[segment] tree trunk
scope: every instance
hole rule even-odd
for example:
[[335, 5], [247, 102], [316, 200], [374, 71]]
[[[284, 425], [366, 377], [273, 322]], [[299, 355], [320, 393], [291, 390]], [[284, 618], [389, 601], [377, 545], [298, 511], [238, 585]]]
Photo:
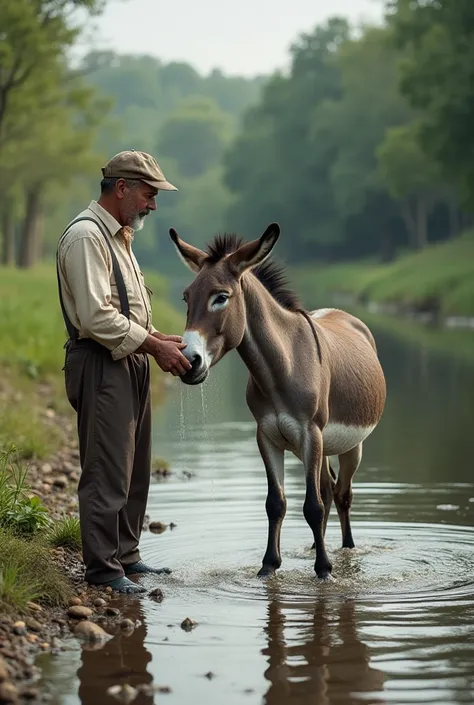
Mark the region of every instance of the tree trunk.
[[34, 265], [37, 260], [41, 245], [38, 241], [41, 239], [42, 203], [42, 193], [40, 185], [35, 185], [28, 190], [26, 196], [26, 212], [23, 224], [20, 243], [19, 259], [18, 263], [21, 268], [28, 268]]
[[422, 196], [417, 198], [415, 208], [416, 215], [415, 216], [416, 220], [414, 247], [419, 250], [423, 249], [428, 243], [428, 234], [427, 230], [428, 224], [428, 214], [427, 199]]
[[416, 238], [416, 222], [413, 216], [409, 199], [405, 199], [401, 204], [401, 211], [403, 220], [408, 233], [410, 242], [413, 247]]
[[460, 228], [460, 215], [457, 203], [453, 198], [450, 198], [447, 204], [449, 216], [449, 238], [452, 238], [459, 234]]
[[2, 216], [2, 224], [3, 242], [1, 263], [6, 266], [13, 266], [15, 263], [15, 235], [14, 220], [12, 212], [10, 210], [6, 210]]

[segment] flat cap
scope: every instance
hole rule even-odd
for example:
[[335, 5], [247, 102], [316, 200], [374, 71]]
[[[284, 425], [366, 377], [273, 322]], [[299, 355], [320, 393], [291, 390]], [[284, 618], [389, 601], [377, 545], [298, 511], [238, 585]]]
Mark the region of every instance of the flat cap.
[[158, 163], [154, 157], [144, 152], [132, 150], [127, 150], [119, 153], [112, 157], [102, 169], [103, 178], [115, 178], [138, 179], [159, 190], [174, 191], [179, 190], [173, 185], [167, 181]]

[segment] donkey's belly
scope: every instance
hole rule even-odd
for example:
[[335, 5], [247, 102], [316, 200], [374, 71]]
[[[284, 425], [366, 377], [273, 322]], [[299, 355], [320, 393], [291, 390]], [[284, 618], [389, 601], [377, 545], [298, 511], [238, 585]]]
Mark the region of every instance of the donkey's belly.
[[366, 439], [374, 429], [375, 425], [367, 427], [353, 426], [335, 422], [329, 422], [324, 429], [323, 434], [323, 449], [324, 455], [340, 455], [350, 450]]
[[[289, 414], [285, 413], [278, 414], [268, 414], [260, 420], [261, 428], [277, 447], [294, 452], [297, 456], [301, 458], [304, 441], [306, 436], [304, 425]], [[351, 426], [335, 422], [329, 422], [323, 430], [323, 455], [338, 455], [349, 451], [367, 438], [374, 429], [375, 425], [369, 427]]]

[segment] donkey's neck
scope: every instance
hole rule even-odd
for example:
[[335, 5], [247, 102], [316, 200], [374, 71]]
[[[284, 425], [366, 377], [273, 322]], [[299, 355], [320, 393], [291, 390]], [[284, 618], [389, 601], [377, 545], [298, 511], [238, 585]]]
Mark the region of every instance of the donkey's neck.
[[237, 349], [250, 374], [262, 392], [271, 397], [276, 389], [281, 387], [281, 381], [291, 377], [294, 369], [294, 348], [297, 338], [301, 334], [302, 324], [308, 325], [300, 314], [283, 308], [254, 276], [246, 275], [243, 283], [246, 311], [246, 329], [241, 344]]

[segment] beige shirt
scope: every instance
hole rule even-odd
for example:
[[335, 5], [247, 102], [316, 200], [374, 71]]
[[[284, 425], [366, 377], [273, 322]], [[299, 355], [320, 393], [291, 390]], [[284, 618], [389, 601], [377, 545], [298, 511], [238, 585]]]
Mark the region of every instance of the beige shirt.
[[143, 342], [148, 334], [157, 331], [152, 325], [151, 301], [141, 270], [128, 242], [122, 234], [120, 225], [116, 219], [94, 200], [78, 217], [92, 217], [103, 225], [110, 236], [110, 241], [120, 267], [129, 299], [130, 320], [121, 314], [119, 295], [113, 272], [111, 255], [103, 235], [95, 224], [90, 221], [82, 221], [73, 225], [61, 240], [58, 247], [59, 275], [64, 306], [71, 323], [79, 332], [79, 338], [92, 338], [106, 347], [111, 351], [113, 359], [118, 360], [135, 351]]

